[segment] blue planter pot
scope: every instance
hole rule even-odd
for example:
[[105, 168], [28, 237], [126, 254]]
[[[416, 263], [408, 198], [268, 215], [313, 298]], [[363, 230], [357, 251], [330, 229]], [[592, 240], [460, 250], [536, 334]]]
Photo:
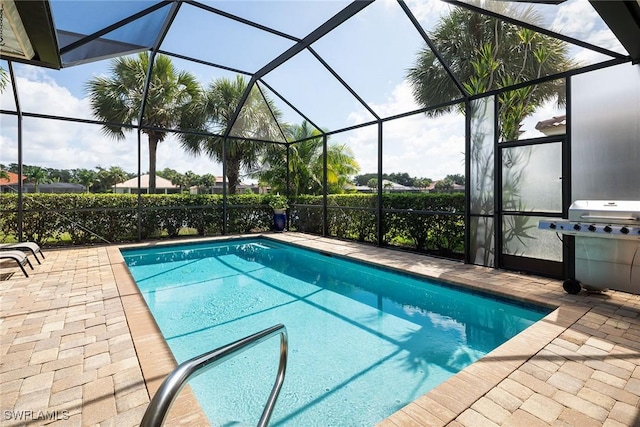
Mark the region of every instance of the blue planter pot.
[[284, 210], [274, 210], [274, 229], [275, 231], [280, 232], [284, 231], [284, 230], [286, 226], [286, 211]]

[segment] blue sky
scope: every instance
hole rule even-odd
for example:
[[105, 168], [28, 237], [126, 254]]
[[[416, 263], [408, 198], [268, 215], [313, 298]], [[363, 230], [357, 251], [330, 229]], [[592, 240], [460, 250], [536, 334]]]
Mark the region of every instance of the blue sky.
[[[423, 42], [396, 2], [391, 0], [378, 0], [311, 47], [383, 118], [417, 108], [405, 76]], [[205, 13], [185, 3], [161, 47], [166, 50], [254, 72], [292, 45], [289, 40]], [[101, 134], [100, 127], [35, 119], [24, 119], [24, 163], [63, 169], [119, 166], [130, 172], [137, 171], [137, 143], [134, 132], [124, 141], [114, 141]], [[439, 179], [448, 174], [463, 173], [464, 125], [462, 116], [451, 114], [433, 120], [420, 115], [384, 125], [385, 150], [384, 172], [407, 172], [411, 175]], [[307, 50], [263, 78], [318, 125], [326, 129], [337, 129], [372, 120], [372, 116]], [[92, 119], [83, 85], [93, 76], [108, 73], [108, 59], [57, 71], [15, 64], [22, 111]], [[244, 1], [204, 2], [212, 6], [301, 38], [346, 5], [346, 1]], [[616, 47], [586, 0], [570, 0], [559, 7], [537, 6], [549, 28], [557, 27], [606, 47]], [[81, 1], [53, 0], [55, 22], [62, 29], [90, 32], [100, 24], [123, 18], [131, 11], [147, 7], [151, 2], [93, 1], [102, 8], [97, 16], [88, 14]], [[221, 166], [205, 158], [194, 158], [183, 152], [171, 137], [159, 145], [157, 170], [168, 167], [184, 172], [221, 174]], [[331, 142], [348, 144], [361, 166], [361, 173], [375, 172], [377, 163], [377, 126], [371, 126], [332, 137]], [[0, 116], [0, 163], [17, 163], [16, 125], [14, 117]], [[406, 2], [426, 29], [430, 28], [451, 6], [439, 1], [415, 0]], [[182, 60], [174, 59], [178, 68], [191, 71], [204, 85], [219, 77], [233, 77], [232, 73]], [[560, 113], [551, 105], [546, 105], [525, 123], [526, 136], [535, 136], [535, 122]], [[277, 100], [286, 122], [299, 123], [303, 120], [283, 103]], [[6, 91], [0, 97], [2, 109], [14, 109], [11, 91]], [[588, 62], [598, 61], [597, 55], [583, 50], [575, 50], [576, 57]], [[142, 172], [147, 170], [146, 138], [143, 138]]]

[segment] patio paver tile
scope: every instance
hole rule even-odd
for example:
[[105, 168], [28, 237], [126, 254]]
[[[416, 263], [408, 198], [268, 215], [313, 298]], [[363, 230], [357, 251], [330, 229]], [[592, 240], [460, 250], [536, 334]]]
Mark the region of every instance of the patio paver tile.
[[565, 406], [576, 410], [590, 417], [602, 422], [608, 417], [608, 411], [601, 407], [589, 401], [561, 390], [553, 396], [553, 400]]
[[544, 421], [550, 424], [558, 418], [563, 409], [562, 405], [550, 398], [541, 394], [535, 393], [530, 397], [521, 405], [520, 409], [527, 412]]
[[511, 411], [501, 406], [497, 403], [488, 397], [482, 397], [471, 406], [471, 408], [491, 421], [500, 425], [511, 415]]
[[616, 402], [614, 406], [610, 412], [609, 416], [613, 419], [627, 425], [637, 425], [637, 421], [640, 414], [640, 408], [628, 404], [623, 402]]
[[52, 406], [60, 406], [66, 403], [75, 401], [82, 400], [82, 386], [77, 386], [75, 387], [69, 388], [59, 392], [51, 394], [49, 404]]
[[550, 377], [547, 381], [548, 384], [553, 386], [558, 389], [574, 394], [576, 394], [584, 387], [585, 381], [575, 377], [567, 373], [561, 372], [557, 372], [550, 376]]
[[83, 416], [82, 420], [83, 424], [90, 424], [99, 423], [105, 420], [115, 417], [117, 414], [114, 391], [113, 385], [113, 381], [111, 377], [98, 378], [90, 384], [84, 384], [83, 389]]
[[565, 363], [559, 368], [559, 372], [566, 373], [566, 374], [583, 381], [586, 381], [591, 378], [594, 371], [594, 369], [587, 366], [581, 363], [571, 360], [570, 360]]
[[601, 371], [594, 371], [594, 372], [591, 378], [620, 389], [624, 389], [627, 383], [627, 381], [623, 379], [605, 372]]
[[54, 347], [46, 350], [38, 351], [34, 351], [31, 355], [29, 362], [31, 364], [43, 364], [47, 362], [53, 361], [57, 359], [59, 352], [58, 347]]
[[517, 370], [511, 374], [509, 378], [520, 383], [535, 392], [549, 397], [553, 396], [557, 392], [557, 388], [552, 385], [538, 379], [532, 376], [521, 370]]
[[510, 393], [506, 390], [499, 387], [495, 387], [487, 393], [486, 397], [490, 399], [498, 405], [508, 411], [512, 413], [516, 410], [522, 405], [523, 401]]
[[521, 427], [525, 426], [530, 427], [547, 427], [550, 425], [542, 420], [536, 417], [528, 412], [520, 409], [516, 411], [504, 422], [503, 427]]
[[597, 391], [589, 388], [585, 387], [578, 392], [577, 396], [593, 403], [604, 408], [605, 410], [610, 411], [614, 404], [615, 404], [616, 400]]
[[558, 420], [570, 426], [591, 427], [601, 427], [603, 423], [584, 414], [579, 411], [572, 408], [564, 408], [562, 412], [558, 418]]
[[54, 373], [52, 372], [45, 372], [24, 379], [21, 386], [20, 391], [21, 395], [27, 394], [32, 392], [50, 388], [53, 383]]
[[466, 427], [499, 427], [499, 425], [487, 418], [482, 414], [470, 408], [466, 410], [455, 419], [460, 424]]
[[602, 425], [602, 427], [630, 427], [626, 424], [624, 424], [612, 419], [613, 418], [608, 418]]

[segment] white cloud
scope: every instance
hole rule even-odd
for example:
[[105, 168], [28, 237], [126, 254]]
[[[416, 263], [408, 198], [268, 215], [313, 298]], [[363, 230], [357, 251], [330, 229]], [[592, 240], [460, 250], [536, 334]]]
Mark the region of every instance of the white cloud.
[[588, 35], [594, 28], [598, 15], [588, 1], [580, 1], [566, 2], [559, 6], [556, 16], [552, 23], [552, 28], [564, 34], [581, 39]]
[[[118, 141], [104, 135], [100, 126], [73, 122], [25, 117], [23, 121], [23, 164], [60, 169], [68, 169], [119, 166], [128, 172], [135, 173], [138, 169], [137, 150], [137, 136], [135, 132], [129, 132], [124, 140]], [[65, 88], [60, 86], [35, 67], [29, 67], [30, 73], [17, 78], [21, 105], [23, 112], [35, 113], [67, 117], [91, 119], [88, 98], [76, 98]], [[186, 153], [176, 141], [174, 136], [170, 135], [165, 141], [159, 144], [157, 152], [157, 169], [171, 168], [183, 173], [190, 170], [198, 174], [211, 173], [221, 175], [221, 166], [203, 157], [196, 158]], [[0, 164], [18, 163], [17, 121], [15, 116], [2, 115], [0, 134]], [[148, 170], [148, 141], [146, 135], [142, 135], [141, 166], [143, 173]], [[0, 94], [0, 103], [5, 107], [13, 108], [11, 90]]]
[[[628, 54], [615, 36], [602, 20], [595, 10], [588, 1], [578, 0], [572, 0], [562, 4], [557, 8], [557, 12], [551, 25], [551, 29], [558, 32], [603, 48], [624, 54]], [[576, 46], [574, 49], [574, 58], [578, 61], [584, 64], [591, 64], [610, 59], [609, 57], [587, 49], [583, 49]]]
[[441, 1], [408, 0], [407, 4], [416, 18], [426, 30], [433, 28], [434, 24], [442, 17], [448, 15], [453, 6]]
[[[449, 174], [464, 173], [464, 118], [461, 114], [449, 113], [432, 119], [423, 114], [418, 114], [383, 123], [383, 139], [384, 143], [383, 162], [384, 173], [407, 173], [412, 176], [440, 179]], [[374, 125], [350, 131], [343, 136], [339, 134], [334, 137], [337, 141], [345, 142], [351, 147], [361, 168], [361, 173], [372, 173], [377, 171], [378, 127]], [[384, 118], [400, 113], [419, 109], [412, 96], [410, 84], [405, 80], [394, 88], [388, 100], [382, 104], [370, 104], [372, 109]], [[352, 124], [363, 123], [366, 112], [360, 111], [351, 113], [349, 117]]]

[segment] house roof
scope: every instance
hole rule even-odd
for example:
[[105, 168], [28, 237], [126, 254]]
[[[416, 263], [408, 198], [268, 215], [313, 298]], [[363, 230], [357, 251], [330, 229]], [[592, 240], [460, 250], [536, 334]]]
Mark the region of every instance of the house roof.
[[560, 126], [566, 126], [566, 115], [561, 115], [559, 116], [555, 116], [550, 119], [540, 121], [536, 124], [535, 129], [542, 131], [546, 129], [552, 128], [556, 128]]
[[[81, 184], [76, 183], [62, 182], [55, 182], [51, 183], [42, 183], [38, 186], [40, 190], [49, 189], [59, 189], [80, 190], [84, 190], [85, 186]], [[28, 183], [24, 185], [27, 188], [31, 188], [35, 187], [35, 183]]]
[[[171, 183], [171, 181], [156, 175], [156, 189], [176, 189], [180, 187]], [[121, 183], [115, 185], [116, 188], [138, 188], [138, 176], [128, 180]], [[140, 176], [140, 188], [149, 188], [149, 173], [144, 175]]]
[[413, 188], [411, 187], [405, 186], [389, 180], [383, 178], [382, 183], [384, 189], [403, 190], [408, 190]]
[[[4, 178], [0, 178], [0, 185], [14, 185], [18, 183], [18, 174], [12, 172], [4, 171], [9, 175], [9, 179]], [[27, 178], [23, 174], [22, 178], [22, 182], [23, 181]]]
[[[436, 186], [438, 183], [443, 181], [444, 180], [439, 180], [433, 182], [424, 189], [431, 191], [435, 190]], [[464, 191], [466, 186], [454, 183], [452, 185], [452, 189], [458, 191]]]

